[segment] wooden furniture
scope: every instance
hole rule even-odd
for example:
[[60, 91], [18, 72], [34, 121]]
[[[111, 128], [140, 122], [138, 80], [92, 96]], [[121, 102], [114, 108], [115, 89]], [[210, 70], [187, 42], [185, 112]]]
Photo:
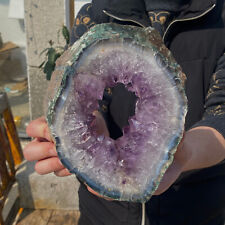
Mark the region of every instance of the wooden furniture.
[[11, 110], [9, 105], [7, 96], [5, 92], [0, 92], [0, 225], [5, 225], [2, 216], [2, 210], [4, 206], [5, 201], [10, 190], [15, 180], [15, 175], [17, 166], [21, 163], [23, 158], [22, 151], [19, 139], [17, 133]]

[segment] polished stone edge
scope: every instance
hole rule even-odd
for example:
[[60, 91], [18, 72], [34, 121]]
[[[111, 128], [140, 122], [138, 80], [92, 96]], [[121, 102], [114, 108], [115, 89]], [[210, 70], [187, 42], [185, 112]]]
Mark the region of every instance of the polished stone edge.
[[[60, 159], [65, 166], [71, 173], [75, 173], [82, 181], [90, 186], [94, 190], [104, 196], [122, 201], [145, 202], [149, 199], [156, 190], [165, 172], [172, 163], [176, 149], [181, 140], [183, 135], [185, 118], [187, 111], [187, 100], [186, 98], [183, 84], [184, 84], [185, 77], [182, 72], [181, 68], [176, 62], [169, 50], [164, 45], [157, 31], [152, 28], [148, 28], [144, 29], [139, 27], [108, 23], [110, 24], [100, 24], [93, 27], [86, 33], [69, 49], [72, 53], [71, 59], [67, 61], [67, 65], [64, 69], [61, 85], [58, 90], [54, 98], [49, 103], [47, 118], [46, 118], [56, 144], [56, 148]], [[143, 47], [149, 48], [165, 62], [166, 68], [169, 72], [168, 74], [172, 79], [176, 85], [177, 89], [180, 94], [180, 128], [177, 132], [177, 135], [168, 147], [168, 154], [165, 155], [165, 159], [166, 163], [164, 162], [160, 165], [158, 175], [155, 180], [150, 183], [149, 187], [145, 193], [140, 195], [136, 195], [131, 199], [128, 197], [121, 198], [121, 194], [115, 190], [115, 191], [108, 190], [104, 187], [92, 180], [85, 174], [81, 173], [75, 168], [73, 168], [69, 161], [62, 152], [59, 137], [55, 134], [53, 125], [55, 120], [55, 112], [57, 104], [60, 100], [66, 87], [67, 81], [70, 75], [75, 72], [75, 66], [80, 56], [84, 50], [92, 44], [100, 40], [115, 39], [119, 39], [132, 39], [133, 43]]]

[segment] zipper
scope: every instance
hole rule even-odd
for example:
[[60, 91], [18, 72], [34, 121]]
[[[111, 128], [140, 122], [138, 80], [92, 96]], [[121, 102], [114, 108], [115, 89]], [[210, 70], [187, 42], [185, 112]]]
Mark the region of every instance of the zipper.
[[163, 41], [165, 44], [164, 40], [165, 42], [165, 38], [168, 32], [168, 31], [174, 23], [178, 22], [189, 21], [193, 20], [198, 19], [203, 16], [207, 14], [215, 8], [216, 4], [213, 4], [211, 7], [201, 14], [197, 16], [189, 18], [183, 19], [178, 19], [171, 22], [168, 26], [165, 32], [164, 33], [163, 37]]
[[[198, 19], [207, 14], [215, 8], [216, 4], [213, 4], [212, 6], [201, 14], [197, 16], [189, 18], [183, 19], [178, 19], [171, 22], [168, 26], [165, 32], [164, 31], [163, 39], [162, 37], [164, 44], [165, 42], [165, 38], [169, 30], [174, 23], [178, 22], [189, 21], [193, 20]], [[131, 19], [126, 19], [118, 17], [110, 13], [105, 10], [103, 10], [104, 13], [109, 16], [118, 20], [123, 21], [132, 22], [137, 24], [144, 28], [146, 28], [146, 26], [139, 22]]]
[[109, 16], [120, 21], [131, 22], [135, 23], [139, 25], [144, 28], [146, 27], [146, 26], [139, 22], [131, 19], [124, 19], [116, 16], [110, 13], [105, 10], [103, 10], [104, 13]]

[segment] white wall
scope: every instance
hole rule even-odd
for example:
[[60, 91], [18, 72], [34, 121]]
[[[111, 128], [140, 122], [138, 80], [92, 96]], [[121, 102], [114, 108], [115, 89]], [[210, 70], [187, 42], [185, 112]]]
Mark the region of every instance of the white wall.
[[[9, 0], [0, 0], [0, 32], [2, 33], [2, 37], [5, 42], [7, 41], [11, 41], [22, 47], [25, 47], [26, 43], [26, 41], [25, 37], [26, 37], [24, 29], [24, 21], [22, 20], [8, 18], [9, 6]], [[75, 0], [75, 16], [77, 13], [83, 5], [89, 2], [91, 2], [91, 0]]]
[[79, 11], [82, 6], [87, 3], [91, 2], [91, 0], [75, 0], [75, 17], [76, 15]]
[[[9, 6], [9, 0], [0, 0], [0, 31], [2, 34], [3, 40], [6, 41], [11, 41], [15, 43], [20, 46], [25, 47], [26, 43], [24, 27], [24, 23], [23, 20], [14, 19], [8, 18]], [[91, 2], [91, 0], [75, 0], [75, 14], [77, 14], [77, 13], [83, 5], [89, 2]]]
[[26, 37], [24, 27], [24, 21], [21, 19], [14, 19], [8, 18], [9, 6], [9, 0], [0, 0], [0, 30], [2, 37], [3, 41], [6, 42], [11, 41], [18, 45], [20, 48], [16, 50], [14, 50], [12, 55], [12, 59], [17, 59], [21, 62], [22, 69], [21, 73], [26, 74]]
[[25, 46], [26, 43], [25, 38], [25, 33], [24, 29], [23, 20], [13, 19], [8, 18], [9, 6], [9, 0], [0, 0], [0, 31], [2, 34], [3, 40], [6, 41], [11, 41], [19, 45], [20, 46]]

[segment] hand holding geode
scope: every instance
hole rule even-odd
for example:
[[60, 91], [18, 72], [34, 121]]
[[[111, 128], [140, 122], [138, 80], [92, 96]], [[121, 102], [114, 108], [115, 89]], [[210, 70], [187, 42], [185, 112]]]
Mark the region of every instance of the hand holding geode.
[[[145, 29], [137, 27], [112, 24], [101, 24], [94, 27], [84, 35], [68, 50], [58, 60], [49, 88], [49, 100], [47, 118], [48, 124], [55, 140], [57, 152], [62, 162], [71, 172], [76, 174], [80, 179], [100, 194], [114, 199], [138, 202], [144, 202], [149, 199], [158, 186], [163, 175], [173, 159], [173, 155], [182, 137], [186, 112], [186, 99], [183, 87], [183, 74], [180, 67], [174, 60], [167, 48], [163, 44], [160, 37], [156, 31], [150, 28]], [[121, 127], [122, 136], [113, 139], [96, 130], [96, 120], [95, 113], [98, 109], [104, 117], [104, 112], [110, 109], [109, 102], [104, 94], [106, 90], [116, 89], [118, 85], [127, 90], [128, 95], [135, 95], [135, 113], [128, 118], [128, 123]], [[118, 112], [118, 118], [114, 118], [116, 124], [121, 118]], [[106, 125], [108, 126], [106, 117]]]

